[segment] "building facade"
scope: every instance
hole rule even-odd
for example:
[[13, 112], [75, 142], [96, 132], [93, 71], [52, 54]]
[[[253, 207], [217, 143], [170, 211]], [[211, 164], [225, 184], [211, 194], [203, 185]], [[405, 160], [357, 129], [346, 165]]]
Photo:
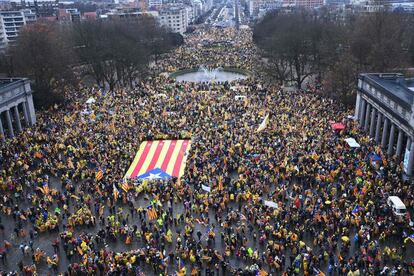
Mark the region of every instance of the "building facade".
[[11, 44], [17, 39], [19, 31], [24, 25], [32, 23], [36, 21], [36, 15], [30, 10], [22, 10], [18, 11], [0, 11], [0, 51], [6, 47]]
[[189, 24], [189, 20], [188, 15], [189, 12], [186, 6], [179, 4], [175, 5], [171, 5], [165, 6], [159, 11], [159, 17], [158, 17], [160, 24], [169, 28], [173, 32], [182, 34], [186, 32]]
[[162, 7], [163, 3], [163, 1], [161, 0], [149, 0], [148, 2], [148, 6], [149, 8], [153, 8], [158, 9]]
[[81, 20], [81, 13], [75, 8], [71, 8], [69, 9], [59, 9], [58, 11], [58, 15], [57, 17], [58, 21], [63, 22], [80, 22]]
[[52, 0], [24, 0], [26, 1], [18, 0], [10, 0], [10, 4], [11, 4], [13, 10], [18, 10], [27, 9], [31, 10], [39, 17], [45, 17], [56, 16], [56, 11], [58, 10], [59, 2], [60, 1]]
[[359, 124], [362, 130], [368, 133], [370, 137], [374, 139], [389, 156], [395, 155], [399, 160], [403, 160], [404, 170], [405, 174], [411, 177], [413, 175], [414, 155], [414, 79], [407, 79], [401, 74], [360, 74], [358, 81], [358, 88], [354, 118], [359, 121]]
[[285, 7], [301, 7], [309, 9], [317, 8], [322, 6], [326, 4], [324, 0], [282, 0], [283, 2], [282, 6]]
[[22, 127], [25, 126], [29, 127], [36, 123], [35, 109], [33, 104], [32, 91], [30, 85], [30, 81], [27, 79], [14, 78], [12, 79], [0, 79], [0, 137], [3, 142], [8, 136], [9, 138], [14, 137], [16, 133], [22, 131]]

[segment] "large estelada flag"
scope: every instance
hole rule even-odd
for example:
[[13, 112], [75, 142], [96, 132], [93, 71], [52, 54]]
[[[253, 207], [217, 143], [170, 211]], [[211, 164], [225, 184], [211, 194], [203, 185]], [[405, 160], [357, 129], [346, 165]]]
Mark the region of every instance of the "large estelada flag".
[[175, 177], [182, 177], [184, 171], [188, 152], [190, 148], [191, 140], [158, 140], [156, 141], [146, 141], [142, 142], [138, 151], [130, 167], [125, 176], [127, 178], [150, 179], [161, 179]]

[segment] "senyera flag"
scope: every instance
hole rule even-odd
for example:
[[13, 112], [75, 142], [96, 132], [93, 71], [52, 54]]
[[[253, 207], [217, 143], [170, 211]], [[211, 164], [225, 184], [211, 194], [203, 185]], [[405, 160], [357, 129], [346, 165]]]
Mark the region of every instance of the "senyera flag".
[[184, 171], [188, 152], [190, 148], [191, 140], [156, 140], [154, 141], [146, 141], [142, 142], [138, 151], [130, 167], [125, 176], [126, 178], [151, 179], [162, 179], [174, 177], [182, 177]]

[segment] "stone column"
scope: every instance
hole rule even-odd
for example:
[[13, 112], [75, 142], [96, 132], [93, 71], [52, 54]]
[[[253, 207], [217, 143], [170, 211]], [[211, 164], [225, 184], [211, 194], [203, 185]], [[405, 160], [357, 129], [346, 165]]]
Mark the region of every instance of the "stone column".
[[26, 106], [26, 102], [22, 102], [21, 105], [22, 103], [24, 117], [25, 123], [26, 126], [29, 127], [31, 126], [29, 118], [28, 111]]
[[403, 159], [403, 163], [405, 161], [405, 157], [406, 151], [410, 150], [411, 144], [411, 139], [409, 135], [407, 138], [405, 149], [402, 155]]
[[1, 112], [0, 114], [0, 134], [2, 142], [5, 142], [5, 138], [4, 131], [1, 118]]
[[20, 123], [20, 118], [19, 114], [18, 105], [17, 105], [13, 107], [15, 115], [15, 116], [17, 128], [20, 133], [22, 130], [21, 121]]
[[371, 118], [369, 134], [369, 135], [372, 139], [374, 136], [375, 126], [376, 110], [374, 107], [372, 107]]
[[407, 174], [408, 176], [412, 176], [413, 167], [414, 161], [414, 143], [411, 143], [410, 148], [409, 161], [408, 159]]
[[355, 109], [354, 120], [358, 120], [359, 116], [359, 113], [361, 101], [361, 96], [359, 91], [358, 90], [357, 95]]
[[375, 138], [376, 143], [379, 143], [381, 126], [382, 120], [382, 115], [378, 110], [378, 115], [376, 127]]
[[399, 129], [397, 141], [396, 155], [399, 159], [401, 157], [402, 149], [402, 144], [404, 136], [403, 130]]
[[365, 113], [366, 107], [367, 102], [362, 98], [362, 104], [360, 112], [360, 127], [363, 128], [364, 126], [365, 120], [364, 122], [365, 117]]
[[10, 114], [10, 110], [6, 110], [6, 118], [9, 131], [10, 136], [13, 137], [14, 137], [14, 133], [12, 123]]
[[385, 117], [384, 120], [383, 130], [382, 134], [381, 147], [384, 148], [386, 147], [388, 133], [389, 123], [389, 119]]
[[27, 103], [26, 101], [27, 107], [29, 118], [31, 125], [34, 125], [36, 123], [36, 119], [34, 106], [32, 96], [31, 94], [26, 97]]
[[371, 105], [367, 103], [365, 118], [365, 120], [364, 131], [367, 132], [369, 128], [369, 118], [371, 110]]
[[393, 152], [393, 147], [395, 139], [395, 126], [392, 122], [391, 124], [390, 135], [389, 140], [387, 154], [390, 156], [392, 156]]

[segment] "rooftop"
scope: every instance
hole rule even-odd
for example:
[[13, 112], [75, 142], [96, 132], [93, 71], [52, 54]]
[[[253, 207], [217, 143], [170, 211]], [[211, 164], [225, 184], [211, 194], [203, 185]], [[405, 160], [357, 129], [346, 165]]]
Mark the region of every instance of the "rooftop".
[[160, 12], [162, 13], [165, 12], [169, 12], [180, 11], [187, 8], [185, 7], [187, 6], [177, 3], [179, 4], [175, 3], [174, 4], [170, 4], [166, 5], [163, 7], [162, 8]]
[[0, 90], [4, 90], [2, 89], [12, 85], [16, 84], [20, 82], [23, 82], [28, 79], [22, 78], [0, 78]]
[[411, 106], [414, 100], [414, 78], [405, 78], [403, 74], [395, 73], [368, 73], [366, 74], [361, 74], [361, 79], [366, 81], [386, 94], [395, 101], [399, 103], [408, 109], [411, 109]]

